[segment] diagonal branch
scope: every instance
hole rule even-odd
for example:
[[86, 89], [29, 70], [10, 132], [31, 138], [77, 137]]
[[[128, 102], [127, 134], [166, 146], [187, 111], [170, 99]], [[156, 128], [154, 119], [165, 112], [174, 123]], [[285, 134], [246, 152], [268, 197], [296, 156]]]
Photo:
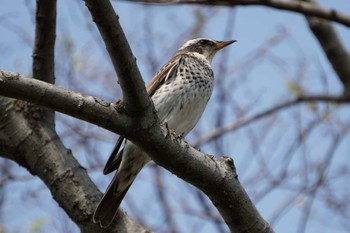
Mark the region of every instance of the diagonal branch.
[[[33, 102], [48, 107], [90, 122], [103, 127], [114, 132], [125, 132], [129, 137], [127, 138], [133, 142], [141, 148], [157, 163], [187, 182], [192, 184], [201, 190], [208, 196], [219, 211], [221, 215], [232, 232], [273, 232], [270, 226], [259, 214], [254, 205], [241, 185], [238, 179], [232, 159], [226, 157], [216, 160], [212, 156], [206, 155], [198, 151], [191, 147], [179, 137], [156, 124], [147, 125], [147, 128], [142, 125], [150, 121], [147, 115], [141, 117], [135, 121], [135, 118], [126, 116], [125, 114], [118, 112], [108, 104], [89, 96], [85, 96], [50, 85], [34, 79], [30, 80], [13, 72], [0, 72], [0, 94], [6, 96]], [[35, 88], [36, 84], [45, 89], [41, 92], [37, 91]], [[102, 123], [100, 118], [104, 115], [108, 117], [103, 118]], [[22, 91], [15, 91], [15, 86]], [[119, 120], [125, 121], [121, 124]], [[63, 99], [64, 104], [60, 103]]]
[[[115, 68], [118, 74], [124, 97], [125, 107], [119, 103], [115, 109], [109, 104], [92, 97], [87, 97], [35, 80], [29, 80], [17, 74], [6, 72], [0, 73], [0, 93], [6, 96], [30, 101], [79, 118], [101, 126], [109, 130], [123, 134], [148, 154], [155, 162], [201, 190], [208, 196], [219, 211], [231, 231], [240, 232], [273, 232], [270, 226], [260, 215], [239, 182], [232, 159], [226, 157], [216, 160], [212, 157], [199, 152], [191, 147], [179, 137], [160, 127], [158, 119], [146, 92], [144, 85], [129, 47], [110, 2], [106, 0], [95, 1], [91, 0], [85, 0], [87, 5], [102, 35]], [[36, 84], [42, 87], [36, 88]]]
[[350, 97], [346, 96], [335, 96], [317, 95], [312, 96], [300, 96], [294, 99], [285, 101], [274, 106], [268, 109], [254, 115], [240, 118], [236, 121], [228, 125], [218, 128], [211, 132], [201, 137], [191, 144], [193, 147], [197, 147], [205, 143], [211, 142], [211, 141], [215, 140], [224, 134], [230, 132], [234, 131], [249, 124], [259, 120], [272, 114], [274, 114], [283, 109], [305, 102], [320, 102], [341, 103], [345, 103], [350, 104]]
[[105, 43], [106, 47], [119, 78], [119, 82], [121, 86], [123, 94], [123, 99], [127, 111], [133, 115], [137, 115], [151, 104], [146, 91], [144, 83], [136, 63], [136, 59], [133, 54], [124, 33], [118, 20], [119, 19], [114, 10], [109, 0], [101, 0], [97, 1], [93, 0], [84, 0], [91, 14], [93, 19], [97, 26]]
[[290, 11], [300, 13], [306, 16], [312, 16], [336, 22], [344, 25], [345, 26], [350, 27], [350, 16], [336, 11], [337, 10], [324, 8], [313, 4], [293, 0], [289, 1], [277, 0], [126, 0], [124, 1], [158, 4], [199, 4], [203, 5], [226, 6], [242, 6], [257, 5], [275, 8], [277, 9]]
[[[71, 151], [64, 146], [54, 130], [41, 125], [32, 120], [27, 120], [26, 105], [28, 103], [8, 98], [0, 97], [0, 141], [3, 143], [1, 147], [2, 152], [1, 156], [12, 160], [24, 167], [32, 174], [37, 176], [46, 184], [55, 200], [78, 226], [83, 233], [104, 233], [111, 232], [110, 229], [101, 229], [98, 225], [92, 222], [92, 214], [99, 200], [102, 195], [87, 174], [86, 169], [82, 167], [74, 157]], [[118, 219], [121, 224], [116, 224], [116, 232], [151, 232], [131, 220], [123, 211], [118, 211]]]
[[[309, 27], [313, 34], [315, 35], [334, 70], [338, 76], [344, 87], [344, 95], [350, 95], [350, 56], [347, 51], [339, 37], [335, 29], [331, 23], [325, 20], [319, 18], [311, 17], [306, 17]], [[317, 6], [317, 2], [313, 0], [306, 0], [311, 4]]]

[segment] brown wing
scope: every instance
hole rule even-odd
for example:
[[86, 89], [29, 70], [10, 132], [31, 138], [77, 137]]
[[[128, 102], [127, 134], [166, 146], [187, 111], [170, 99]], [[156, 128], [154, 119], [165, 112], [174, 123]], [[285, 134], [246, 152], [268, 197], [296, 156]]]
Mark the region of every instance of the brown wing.
[[[159, 72], [157, 72], [148, 85], [146, 89], [150, 97], [151, 96], [152, 96], [160, 86], [162, 84], [167, 80], [172, 77], [173, 77], [177, 69], [178, 65], [180, 62], [180, 56], [174, 56], [166, 65], [161, 68]], [[105, 166], [103, 172], [106, 175], [119, 168], [122, 158], [123, 149], [121, 150], [120, 151], [121, 146], [125, 139], [124, 137], [120, 136], [117, 141], [115, 146], [109, 157]]]
[[180, 62], [181, 58], [178, 54], [177, 56], [174, 56], [166, 65], [161, 68], [159, 72], [156, 73], [146, 88], [149, 95], [149, 96], [153, 96], [153, 95], [160, 86], [162, 84], [167, 80], [172, 77], [173, 77], [177, 70], [177, 68]]

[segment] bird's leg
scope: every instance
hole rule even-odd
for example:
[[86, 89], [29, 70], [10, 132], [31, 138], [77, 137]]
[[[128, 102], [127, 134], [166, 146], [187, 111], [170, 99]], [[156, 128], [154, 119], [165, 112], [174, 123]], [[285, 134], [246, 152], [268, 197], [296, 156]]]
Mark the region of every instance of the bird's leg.
[[174, 138], [176, 142], [180, 143], [183, 139], [184, 135], [184, 133], [183, 133], [180, 135], [177, 134], [175, 130], [170, 129], [167, 122], [165, 122], [163, 123], [166, 129], [166, 136], [173, 136], [173, 138]]
[[113, 104], [113, 108], [118, 112], [121, 113], [125, 112], [125, 108], [124, 104], [122, 100], [118, 100], [117, 102]]
[[184, 133], [179, 134], [181, 135], [175, 133], [177, 132], [173, 131], [172, 131], [174, 138], [177, 143], [181, 143], [183, 141], [184, 137]]

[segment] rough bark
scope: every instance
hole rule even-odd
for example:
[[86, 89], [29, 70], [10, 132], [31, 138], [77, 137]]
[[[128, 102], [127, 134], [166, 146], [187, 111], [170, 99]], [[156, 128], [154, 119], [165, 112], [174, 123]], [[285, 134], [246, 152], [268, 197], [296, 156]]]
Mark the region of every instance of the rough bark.
[[[80, 95], [71, 91], [66, 97], [64, 108], [59, 101], [52, 102], [51, 99], [60, 99], [60, 95], [65, 94], [67, 91], [49, 84], [36, 80], [31, 80], [15, 73], [7, 72], [0, 72], [0, 94], [6, 96], [21, 99], [45, 106], [93, 123], [112, 131], [119, 133], [124, 132], [135, 143], [148, 153], [156, 163], [164, 167], [182, 179], [192, 184], [204, 192], [208, 196], [219, 211], [232, 232], [273, 232], [269, 225], [260, 215], [240, 184], [235, 171], [232, 159], [225, 158], [217, 160], [212, 156], [201, 153], [190, 146], [180, 137], [159, 126], [156, 115], [151, 105], [145, 110], [150, 114], [143, 114], [137, 119], [133, 116], [128, 116], [121, 111], [120, 113], [108, 104], [103, 104], [101, 107], [100, 101], [96, 102], [94, 98]], [[96, 109], [104, 109], [106, 116], [115, 116], [115, 118], [109, 118], [108, 123], [100, 123], [107, 121], [99, 119], [101, 112]], [[46, 84], [47, 88], [41, 92], [32, 91], [34, 86], [45, 86]], [[60, 172], [60, 177], [70, 176], [71, 170], [75, 170], [77, 166], [73, 166], [73, 169], [64, 172]], [[79, 96], [80, 102], [83, 106], [83, 112], [76, 103], [76, 96]], [[117, 123], [124, 119], [131, 124], [124, 124]], [[15, 87], [20, 87], [22, 91], [13, 91]], [[44, 140], [44, 144], [49, 143], [48, 140]]]
[[[345, 47], [339, 37], [334, 27], [331, 22], [319, 18], [307, 16], [306, 19], [309, 27], [311, 31], [315, 37], [318, 41], [323, 51], [328, 59], [344, 88], [343, 94], [349, 96], [350, 94], [350, 56], [347, 51]], [[317, 7], [317, 2], [313, 0], [303, 0], [305, 1]]]
[[[32, 66], [33, 78], [41, 80], [50, 83], [54, 83], [54, 56], [56, 33], [56, 0], [47, 1], [43, 0], [37, 0], [36, 3], [37, 3], [35, 19], [36, 21], [35, 35], [35, 39], [33, 51], [33, 64]], [[46, 124], [46, 127], [54, 128], [55, 115], [53, 111], [45, 108], [40, 110], [41, 112], [41, 122]]]
[[[103, 229], [92, 223], [92, 213], [101, 194], [89, 178], [86, 172], [72, 156], [71, 151], [65, 148], [53, 128], [53, 119], [49, 120], [49, 128], [42, 124], [51, 117], [43, 117], [45, 111], [52, 116], [55, 110], [89, 122], [125, 136], [146, 151], [155, 162], [201, 190], [209, 197], [220, 213], [232, 232], [273, 232], [269, 225], [260, 215], [239, 182], [232, 159], [225, 157], [217, 159], [210, 155], [203, 154], [189, 146], [182, 138], [175, 135], [165, 128], [161, 128], [153, 107], [147, 95], [144, 84], [136, 64], [136, 60], [131, 51], [116, 15], [109, 1], [105, 0], [96, 1], [85, 0], [95, 22], [103, 38], [118, 76], [123, 92], [123, 103], [114, 105], [94, 97], [86, 96], [39, 81], [54, 82], [54, 51], [56, 6], [55, 1], [48, 2], [38, 1], [36, 37], [33, 53], [33, 77], [39, 80], [26, 78], [16, 73], [4, 71], [0, 73], [0, 95], [7, 96], [0, 99], [0, 136], [1, 154], [27, 168], [29, 172], [41, 178], [51, 191], [54, 198], [80, 228], [82, 232], [110, 232], [113, 228]], [[225, 4], [238, 5], [262, 5], [292, 11], [341, 23], [346, 26], [350, 26], [350, 20], [348, 16], [307, 3], [296, 2], [270, 1], [169, 1], [175, 3]], [[338, 75], [345, 85], [345, 93], [349, 93], [349, 71], [332, 58], [342, 56], [348, 61], [347, 53], [334, 53], [334, 47], [329, 48], [330, 44], [336, 44], [334, 39], [327, 38], [322, 34], [329, 32], [331, 28], [312, 27], [314, 23], [308, 22], [314, 33], [325, 39], [325, 46], [320, 42]], [[147, 229], [135, 223], [120, 210], [114, 230], [120, 232], [147, 232]], [[29, 102], [52, 109], [48, 111], [23, 101]], [[44, 35], [46, 30], [50, 30], [48, 35]], [[163, 3], [167, 1], [152, 1]], [[7, 97], [21, 99], [16, 100]]]

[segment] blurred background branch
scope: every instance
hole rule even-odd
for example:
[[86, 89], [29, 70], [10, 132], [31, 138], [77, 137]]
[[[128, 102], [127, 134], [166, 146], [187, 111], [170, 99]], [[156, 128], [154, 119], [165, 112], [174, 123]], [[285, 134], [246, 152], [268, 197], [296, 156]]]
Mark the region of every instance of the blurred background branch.
[[306, 16], [313, 16], [336, 22], [344, 25], [345, 26], [350, 27], [350, 16], [342, 13], [333, 9], [321, 7], [315, 4], [311, 4], [307, 2], [289, 0], [290, 1], [276, 0], [219, 0], [123, 0], [125, 1], [146, 3], [153, 4], [193, 4], [215, 6], [254, 6], [254, 5], [270, 7], [282, 10], [292, 11], [298, 13], [304, 14]]
[[[349, 108], [347, 96], [348, 86], [349, 17], [350, 5], [341, 0], [319, 1], [317, 5], [308, 2], [290, 1], [243, 1], [210, 1], [214, 6], [208, 5], [208, 1], [190, 1], [196, 4], [133, 4], [137, 1], [111, 1], [117, 10], [123, 27], [145, 82], [166, 62], [181, 43], [192, 37], [203, 36], [218, 39], [238, 39], [237, 46], [218, 56], [213, 62], [216, 86], [207, 110], [195, 129], [186, 139], [206, 154], [229, 155], [234, 159], [240, 180], [261, 213], [278, 232], [345, 233], [349, 230], [350, 206], [349, 190], [350, 168], [348, 158], [350, 134]], [[90, 15], [81, 1], [62, 1], [57, 7], [57, 33], [55, 51], [56, 63], [54, 68], [57, 85], [113, 102], [123, 97], [111, 61]], [[158, 232], [228, 232], [227, 227], [208, 198], [167, 171], [151, 163], [139, 176], [122, 206], [134, 220]], [[6, 233], [31, 230], [35, 232], [80, 232], [79, 228], [55, 202], [44, 183], [10, 160], [0, 159], [0, 224]], [[33, 45], [35, 40], [35, 4], [31, 0], [18, 3], [7, 1], [0, 9], [0, 26], [3, 33], [0, 39], [0, 69], [13, 70], [31, 77]], [[117, 136], [88, 123], [56, 113], [55, 127], [66, 148], [70, 148], [80, 166], [85, 167], [93, 183], [104, 189], [110, 180], [100, 173]], [[0, 124], [0, 154], [5, 157], [9, 153], [3, 145], [9, 138], [4, 136], [4, 125]], [[12, 155], [19, 154], [17, 147], [8, 147]], [[18, 112], [23, 111], [23, 106], [16, 104], [13, 109]], [[0, 115], [0, 122], [4, 122], [5, 113]], [[226, 8], [225, 4], [236, 4]], [[77, 167], [74, 171], [84, 172]], [[9, 105], [2, 105], [6, 110]]]

